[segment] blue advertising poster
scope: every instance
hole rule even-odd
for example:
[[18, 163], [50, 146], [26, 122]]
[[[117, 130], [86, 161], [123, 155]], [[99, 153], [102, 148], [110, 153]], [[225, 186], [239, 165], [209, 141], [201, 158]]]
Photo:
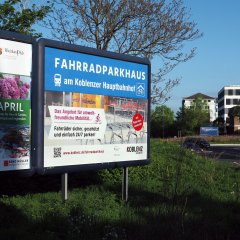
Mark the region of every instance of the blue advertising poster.
[[45, 50], [45, 90], [52, 91], [58, 91], [73, 92], [75, 91], [83, 93], [95, 94], [133, 98], [147, 99], [148, 87], [148, 66], [142, 64], [124, 61], [87, 54], [74, 52], [53, 48], [47, 48]]
[[219, 135], [219, 131], [218, 127], [201, 127], [200, 130], [200, 135], [203, 136], [217, 136]]
[[147, 160], [149, 151], [148, 147], [148, 138], [149, 80], [149, 63], [142, 63], [129, 61], [84, 53], [49, 47], [45, 47], [44, 52], [45, 57], [44, 66], [44, 168], [90, 164], [114, 163], [118, 162]]

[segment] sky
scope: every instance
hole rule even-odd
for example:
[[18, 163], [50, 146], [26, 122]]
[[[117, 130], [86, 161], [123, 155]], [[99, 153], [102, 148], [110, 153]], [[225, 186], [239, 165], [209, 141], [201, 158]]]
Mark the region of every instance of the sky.
[[[182, 100], [184, 98], [200, 92], [211, 97], [217, 97], [218, 93], [224, 86], [235, 85], [240, 85], [240, 4], [240, 0], [183, 0], [184, 4], [191, 14], [191, 20], [197, 23], [197, 27], [204, 36], [191, 42], [186, 42], [186, 49], [197, 48], [196, 52], [196, 56], [187, 62], [179, 65], [167, 76], [170, 78], [181, 78], [180, 84], [173, 89], [170, 93], [171, 99], [165, 104], [176, 113], [181, 106]], [[152, 70], [156, 72], [156, 65], [157, 58], [152, 63]], [[44, 37], [49, 38], [49, 37], [46, 31], [42, 33]]]
[[173, 89], [170, 94], [171, 98], [166, 104], [169, 107], [176, 113], [181, 106], [182, 98], [187, 97], [200, 92], [212, 97], [217, 97], [218, 92], [225, 86], [234, 85], [240, 85], [240, 0], [184, 0], [185, 5], [190, 9], [191, 16], [191, 20], [197, 23], [198, 29], [203, 33], [203, 37], [192, 42], [187, 42], [186, 47], [197, 47], [197, 53], [195, 57], [187, 62], [179, 65], [168, 75], [171, 77], [181, 77], [181, 83]]

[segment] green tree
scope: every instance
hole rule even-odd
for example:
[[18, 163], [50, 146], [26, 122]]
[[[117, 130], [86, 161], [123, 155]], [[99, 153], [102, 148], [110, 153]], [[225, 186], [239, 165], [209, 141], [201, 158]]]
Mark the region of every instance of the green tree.
[[180, 63], [191, 59], [195, 54], [195, 47], [186, 52], [185, 44], [198, 38], [202, 35], [197, 28], [197, 24], [191, 20], [191, 16], [188, 9], [183, 5], [183, 0], [158, 0], [160, 1], [152, 0], [51, 0], [55, 7], [49, 19], [47, 19], [46, 24], [52, 32], [53, 37], [69, 43], [79, 43], [83, 45], [114, 52], [149, 58], [158, 57], [157, 70], [152, 76], [152, 87], [151, 91], [152, 97], [152, 103], [157, 105], [162, 104], [168, 100], [168, 94], [171, 89], [179, 83], [179, 78], [175, 79], [170, 79], [166, 77], [169, 72]]
[[42, 6], [38, 7], [34, 4], [32, 4], [29, 8], [28, 3], [28, 1], [24, 0], [6, 0], [1, 4], [0, 5], [0, 29], [2, 30], [6, 30], [14, 32], [22, 33], [28, 35], [30, 35], [36, 37], [40, 37], [42, 33], [38, 33], [31, 27], [35, 24], [40, 21], [44, 19], [44, 17], [48, 14], [50, 10], [50, 6]]
[[225, 129], [226, 125], [224, 119], [221, 117], [219, 117], [213, 121], [213, 126], [218, 127], [219, 128], [219, 132], [220, 134], [224, 134], [225, 133]]
[[151, 136], [154, 137], [167, 137], [170, 135], [172, 135], [171, 128], [174, 122], [174, 113], [171, 109], [164, 105], [160, 106], [159, 106], [154, 109], [151, 114]]
[[180, 129], [182, 133], [182, 136], [187, 135], [192, 135], [199, 134], [199, 131], [201, 126], [209, 124], [210, 121], [209, 112], [207, 105], [203, 99], [199, 97], [200, 98], [196, 98], [194, 103], [193, 103], [191, 107], [187, 107], [180, 108], [178, 112], [176, 114], [176, 125], [179, 131]]
[[240, 106], [239, 105], [232, 107], [229, 111], [228, 116], [229, 118], [237, 116], [238, 117], [240, 117]]

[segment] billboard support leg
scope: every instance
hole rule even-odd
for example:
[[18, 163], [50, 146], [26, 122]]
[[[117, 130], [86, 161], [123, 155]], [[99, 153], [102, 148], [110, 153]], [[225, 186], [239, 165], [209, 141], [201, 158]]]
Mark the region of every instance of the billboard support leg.
[[123, 170], [122, 189], [122, 200], [125, 202], [129, 201], [128, 200], [128, 167], [124, 167]]
[[66, 201], [68, 198], [68, 173], [63, 173], [61, 176], [61, 185], [62, 197], [63, 201]]

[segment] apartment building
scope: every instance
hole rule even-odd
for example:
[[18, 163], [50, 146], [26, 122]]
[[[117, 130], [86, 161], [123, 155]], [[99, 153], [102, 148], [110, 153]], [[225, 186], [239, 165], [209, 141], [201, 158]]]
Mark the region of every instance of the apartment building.
[[202, 100], [205, 104], [206, 111], [207, 110], [209, 110], [210, 118], [210, 122], [213, 122], [218, 116], [218, 110], [217, 99], [213, 97], [211, 97], [201, 93], [198, 93], [191, 96], [183, 98], [182, 102], [182, 106], [186, 107], [187, 108], [191, 108], [193, 105], [196, 99], [202, 99]]
[[229, 86], [226, 86], [221, 89], [218, 93], [218, 116], [223, 118], [225, 122], [228, 117], [228, 114], [230, 109], [235, 106], [240, 105], [240, 85], [233, 85]]

